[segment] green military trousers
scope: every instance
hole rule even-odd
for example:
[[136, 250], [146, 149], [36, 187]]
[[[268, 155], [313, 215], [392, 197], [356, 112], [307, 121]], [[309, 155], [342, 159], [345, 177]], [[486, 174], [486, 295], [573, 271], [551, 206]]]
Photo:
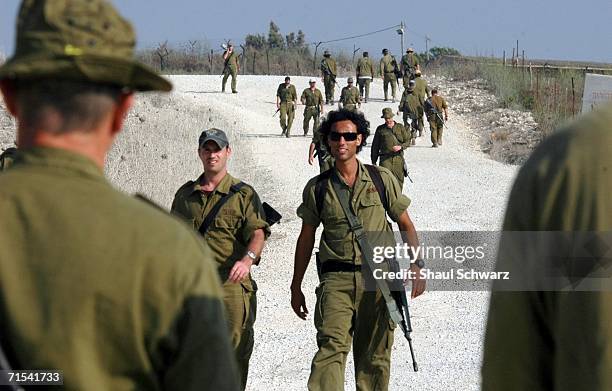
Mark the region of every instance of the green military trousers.
[[443, 123], [436, 117], [432, 117], [428, 119], [430, 125], [431, 137], [432, 146], [435, 146], [442, 145]]
[[254, 342], [254, 325], [256, 318], [256, 310], [257, 308], [256, 295], [257, 286], [254, 280], [249, 279], [237, 284], [226, 280], [223, 285], [224, 301], [229, 330], [230, 339], [233, 347], [241, 378], [243, 391], [245, 389], [248, 377], [249, 361], [253, 350]]
[[328, 75], [324, 75], [324, 82], [325, 96], [326, 104], [331, 103], [333, 103], [334, 97], [335, 81], [332, 77]]
[[319, 113], [316, 106], [307, 106], [304, 111], [304, 115], [303, 126], [304, 135], [308, 134], [310, 120], [313, 119], [313, 132], [318, 129], [319, 125]]
[[423, 120], [424, 114], [424, 110], [421, 106], [421, 108], [419, 108], [419, 112], [417, 120], [417, 125], [419, 133], [419, 137], [423, 135], [422, 134], [424, 129], [424, 118]]
[[384, 167], [390, 170], [394, 175], [398, 181], [400, 185], [400, 190], [403, 186], [404, 178], [404, 169], [403, 171], [404, 163], [404, 158], [402, 154], [397, 154], [399, 155], [394, 155], [386, 157], [382, 157], [379, 163], [379, 166]]
[[295, 108], [293, 102], [282, 102], [280, 105], [280, 125], [282, 130], [282, 134], [283, 134], [287, 137], [289, 137], [291, 129], [295, 114]]
[[[409, 112], [404, 110], [403, 115], [403, 123], [405, 128], [410, 131], [411, 138], [411, 142], [410, 145], [415, 145], [415, 143], [417, 136], [417, 132], [421, 133], [420, 132], [418, 126], [418, 119], [414, 117], [411, 117]], [[410, 125], [408, 122], [409, 118], [410, 120]]]
[[[358, 84], [359, 88], [360, 96], [365, 99], [366, 103], [369, 98], [371, 79], [367, 78], [358, 78]], [[364, 97], [364, 93], [365, 91], [365, 95]]]
[[222, 92], [225, 92], [225, 88], [227, 80], [231, 74], [232, 81], [231, 79], [231, 84], [232, 92], [235, 93], [237, 92], [236, 86], [237, 82], [237, 71], [236, 69], [226, 68], [223, 73], [222, 86]]
[[361, 272], [331, 272], [323, 275], [321, 283], [316, 290], [317, 300], [315, 311], [315, 325], [317, 329], [317, 340], [318, 350], [312, 362], [311, 371], [307, 388], [312, 391], [343, 390], [346, 359], [352, 344], [355, 369], [356, 391], [388, 390], [390, 371], [390, 358], [394, 335], [394, 324], [390, 319], [384, 300], [379, 291], [365, 291]]
[[385, 72], [383, 80], [383, 84], [384, 96], [385, 101], [388, 100], [388, 87], [390, 83], [391, 85], [392, 93], [392, 97], [394, 101], [396, 97], [397, 78], [394, 72]]

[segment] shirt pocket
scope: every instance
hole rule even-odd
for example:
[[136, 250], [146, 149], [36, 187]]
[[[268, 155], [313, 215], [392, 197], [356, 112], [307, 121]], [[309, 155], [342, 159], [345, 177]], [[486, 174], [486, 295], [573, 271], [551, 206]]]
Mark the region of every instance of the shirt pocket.
[[239, 226], [240, 220], [241, 222], [241, 217], [237, 215], [225, 214], [221, 214], [214, 218], [213, 226], [218, 229], [221, 230], [233, 232], [236, 231]]

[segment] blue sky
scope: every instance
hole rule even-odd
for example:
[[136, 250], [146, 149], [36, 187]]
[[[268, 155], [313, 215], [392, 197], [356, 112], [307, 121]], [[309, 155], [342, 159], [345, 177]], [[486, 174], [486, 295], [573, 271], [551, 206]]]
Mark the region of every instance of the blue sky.
[[[323, 41], [370, 32], [404, 22], [407, 26], [405, 43], [423, 52], [425, 45], [425, 34], [432, 39], [431, 45], [453, 47], [468, 55], [501, 55], [504, 48], [509, 56], [518, 38], [520, 48], [531, 58], [612, 62], [612, 25], [609, 21], [612, 11], [612, 2], [608, 0], [589, 1], [547, 0], [506, 0], [502, 2], [479, 0], [449, 1], [445, 0], [413, 2], [392, 0], [361, 2], [346, 2], [335, 0], [282, 1], [278, 0], [243, 1], [177, 0], [173, 1], [151, 0], [114, 0], [122, 13], [133, 22], [137, 30], [140, 47], [149, 47], [166, 40], [175, 44], [192, 40], [203, 40], [217, 48], [222, 39], [232, 39], [239, 43], [247, 33], [267, 33], [269, 21], [273, 20], [285, 34], [302, 28], [309, 42]], [[377, 54], [382, 47], [389, 47], [393, 53], [400, 53], [399, 37], [393, 30], [366, 37], [322, 46], [351, 51], [354, 46]], [[14, 45], [14, 24], [19, 0], [2, 0], [4, 10], [0, 15], [0, 50], [11, 53]]]

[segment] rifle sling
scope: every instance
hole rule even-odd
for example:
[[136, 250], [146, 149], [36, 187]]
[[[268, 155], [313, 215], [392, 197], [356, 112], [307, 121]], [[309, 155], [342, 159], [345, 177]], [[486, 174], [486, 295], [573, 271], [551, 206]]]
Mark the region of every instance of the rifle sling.
[[246, 185], [244, 182], [240, 182], [231, 186], [229, 190], [228, 194], [225, 195], [217, 202], [204, 219], [198, 230], [201, 235], [204, 236], [221, 208], [232, 196], [240, 191], [240, 189]]

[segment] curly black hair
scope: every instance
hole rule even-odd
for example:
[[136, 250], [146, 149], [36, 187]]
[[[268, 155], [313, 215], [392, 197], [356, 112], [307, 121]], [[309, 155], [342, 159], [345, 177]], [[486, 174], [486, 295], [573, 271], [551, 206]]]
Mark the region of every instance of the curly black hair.
[[325, 146], [329, 151], [328, 136], [334, 123], [347, 120], [351, 121], [356, 125], [358, 134], [362, 134], [362, 142], [357, 148], [357, 154], [361, 151], [362, 147], [366, 145], [366, 140], [370, 133], [370, 122], [367, 120], [362, 112], [341, 109], [336, 111], [330, 111], [322, 123], [319, 130]]

